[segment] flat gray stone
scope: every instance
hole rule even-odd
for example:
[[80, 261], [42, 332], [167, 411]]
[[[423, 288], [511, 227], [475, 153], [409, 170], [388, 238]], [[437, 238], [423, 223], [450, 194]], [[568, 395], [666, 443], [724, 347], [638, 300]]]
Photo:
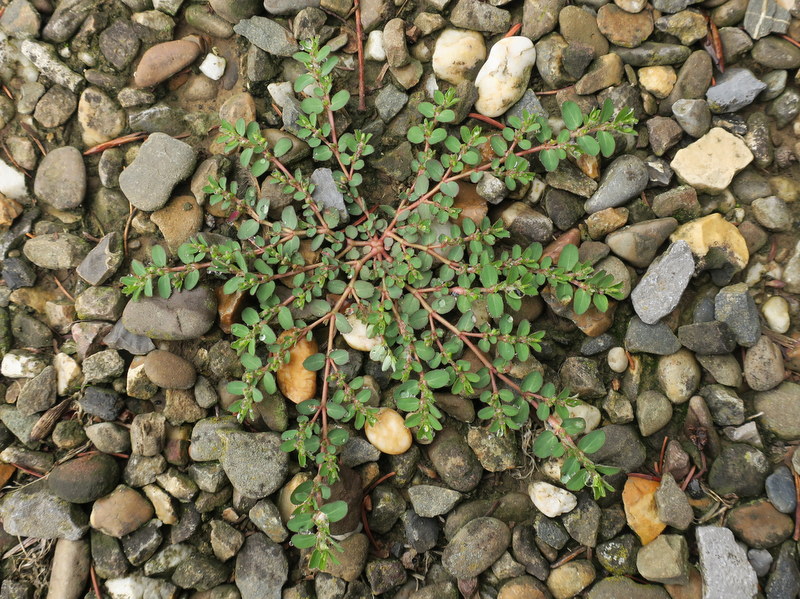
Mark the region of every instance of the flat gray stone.
[[419, 516], [428, 518], [437, 516], [448, 513], [456, 503], [463, 497], [461, 493], [447, 488], [430, 485], [417, 485], [409, 488], [409, 496], [415, 511]]
[[269, 539], [264, 533], [256, 533], [247, 537], [243, 546], [236, 558], [235, 572], [234, 579], [242, 599], [281, 599], [282, 593], [282, 588], [288, 577], [288, 562], [282, 547]]
[[207, 332], [214, 324], [217, 314], [217, 303], [214, 294], [206, 288], [199, 287], [192, 290], [173, 293], [168, 299], [157, 297], [142, 298], [137, 301], [129, 301], [122, 314], [122, 322], [125, 329], [133, 334], [145, 336], [152, 339], [173, 340], [186, 340], [198, 338]]
[[46, 479], [42, 479], [8, 494], [0, 507], [0, 516], [5, 530], [9, 535], [50, 539], [61, 538], [75, 541], [83, 537], [89, 527], [87, 514], [78, 506], [61, 499], [50, 490]]
[[135, 160], [119, 176], [119, 187], [133, 206], [147, 212], [153, 212], [163, 207], [169, 199], [175, 186], [192, 175], [196, 160], [196, 152], [190, 145], [163, 133], [153, 133], [141, 147]]
[[743, 24], [744, 28], [754, 40], [760, 39], [772, 33], [786, 33], [790, 23], [791, 16], [788, 10], [779, 4], [774, 0], [750, 0], [745, 13]]
[[224, 449], [220, 461], [231, 483], [245, 497], [260, 499], [273, 493], [282, 485], [288, 471], [288, 454], [280, 449], [281, 439], [277, 433], [249, 433], [222, 429], [217, 432], [222, 441]]
[[289, 57], [300, 49], [292, 33], [274, 21], [265, 17], [256, 16], [243, 20], [234, 26], [234, 31], [246, 38], [257, 47], [274, 56]]
[[654, 324], [675, 309], [694, 272], [695, 265], [693, 255], [689, 246], [685, 241], [679, 241], [672, 244], [662, 256], [651, 264], [647, 271], [631, 294], [634, 309], [642, 321], [647, 324]]
[[751, 104], [762, 91], [766, 89], [766, 84], [756, 78], [750, 70], [739, 67], [733, 67], [726, 70], [716, 78], [716, 85], [709, 88], [706, 94], [706, 98], [712, 113], [722, 113], [735, 112]]
[[340, 223], [345, 223], [349, 221], [349, 216], [346, 205], [344, 201], [344, 197], [333, 178], [331, 168], [319, 168], [314, 170], [310, 177], [311, 182], [316, 186], [311, 196], [316, 202], [318, 207], [324, 212], [327, 210], [338, 212]]
[[758, 583], [756, 574], [748, 560], [744, 549], [737, 544], [731, 531], [727, 528], [714, 526], [702, 526], [695, 529], [701, 570], [704, 579], [703, 592], [703, 599], [754, 599], [758, 592]]

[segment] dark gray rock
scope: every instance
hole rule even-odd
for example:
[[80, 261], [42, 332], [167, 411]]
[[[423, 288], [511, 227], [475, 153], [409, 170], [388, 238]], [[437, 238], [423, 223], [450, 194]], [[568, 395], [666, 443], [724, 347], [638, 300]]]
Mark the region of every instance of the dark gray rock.
[[691, 53], [691, 49], [685, 46], [675, 44], [671, 44], [647, 41], [635, 48], [612, 47], [611, 51], [619, 55], [625, 63], [635, 67], [656, 66], [680, 64], [686, 61]]
[[288, 577], [288, 562], [281, 546], [271, 540], [262, 533], [256, 533], [247, 537], [243, 546], [236, 558], [235, 573], [235, 581], [241, 595], [241, 599], [281, 599], [282, 588]]
[[672, 104], [672, 111], [678, 123], [685, 132], [693, 137], [698, 138], [702, 137], [710, 129], [711, 123], [711, 113], [707, 102], [702, 99], [681, 99]]
[[12, 291], [24, 287], [29, 287], [33, 286], [36, 280], [36, 273], [30, 262], [20, 256], [19, 258], [7, 258], [3, 261], [2, 270], [2, 277], [7, 287]]
[[331, 169], [327, 168], [319, 168], [314, 170], [310, 177], [311, 182], [316, 186], [312, 196], [318, 206], [322, 212], [332, 211], [339, 215], [339, 223], [346, 223], [350, 220], [346, 205], [344, 201], [344, 197], [333, 178]]
[[756, 344], [761, 334], [761, 325], [758, 310], [746, 284], [741, 283], [725, 287], [715, 296], [715, 319], [728, 325], [740, 346], [751, 347]]
[[678, 221], [673, 217], [664, 218], [642, 221], [615, 231], [606, 237], [606, 244], [610, 247], [612, 252], [629, 263], [639, 268], [645, 268], [651, 264], [661, 246], [678, 225]]
[[82, 397], [79, 401], [81, 407], [86, 413], [106, 421], [114, 421], [124, 408], [124, 403], [118, 393], [112, 389], [96, 386], [87, 387]]
[[744, 17], [743, 26], [753, 39], [757, 40], [766, 36], [773, 32], [782, 34], [787, 32], [791, 17], [789, 11], [783, 6], [774, 0], [749, 0]]
[[796, 543], [789, 541], [785, 541], [781, 546], [771, 574], [770, 575], [765, 588], [767, 599], [791, 599], [797, 596], [800, 591], [800, 570], [798, 567], [798, 557]]
[[639, 317], [632, 317], [629, 323], [626, 334], [624, 344], [627, 350], [634, 353], [641, 352], [662, 355], [669, 355], [679, 351], [681, 344], [678, 339], [668, 326], [662, 322], [650, 325], [643, 323]]
[[402, 520], [407, 542], [419, 553], [423, 553], [432, 549], [436, 546], [441, 527], [438, 520], [434, 518], [428, 518], [419, 516], [414, 510], [407, 510], [402, 516]]
[[77, 274], [90, 285], [101, 285], [109, 279], [116, 271], [122, 260], [122, 243], [121, 236], [116, 232], [111, 232], [103, 237], [98, 243], [86, 256], [76, 269]]
[[598, 545], [596, 553], [597, 559], [602, 567], [613, 576], [632, 576], [637, 574], [636, 563], [636, 558], [640, 545], [635, 536], [631, 534], [623, 534], [618, 537], [605, 542]]
[[769, 472], [769, 462], [763, 453], [756, 448], [743, 444], [734, 444], [725, 448], [711, 466], [708, 481], [711, 488], [720, 495], [734, 493], [740, 497], [750, 497], [759, 495], [763, 490], [765, 480]]
[[690, 324], [679, 327], [678, 332], [678, 339], [683, 346], [698, 354], [713, 355], [730, 353], [736, 346], [736, 338], [727, 323], [715, 321]]
[[592, 457], [599, 463], [611, 465], [619, 468], [626, 473], [636, 471], [644, 462], [646, 458], [646, 450], [634, 428], [629, 425], [616, 425], [612, 424], [598, 429], [604, 431], [606, 438], [605, 444]]
[[791, 514], [795, 511], [796, 503], [796, 492], [794, 478], [790, 470], [785, 466], [779, 466], [773, 473], [768, 476], [765, 482], [766, 494], [770, 501], [777, 510], [782, 513]]
[[607, 208], [621, 206], [640, 194], [648, 184], [649, 179], [646, 166], [642, 160], [630, 154], [626, 154], [618, 158], [605, 170], [598, 189], [584, 205], [585, 212], [591, 214]]

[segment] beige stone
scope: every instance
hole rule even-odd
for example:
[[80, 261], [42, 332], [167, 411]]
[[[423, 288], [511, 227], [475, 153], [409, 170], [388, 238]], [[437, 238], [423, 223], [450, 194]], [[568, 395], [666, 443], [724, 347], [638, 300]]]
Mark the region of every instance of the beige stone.
[[749, 259], [749, 253], [745, 239], [734, 225], [723, 218], [721, 214], [715, 213], [710, 215], [693, 220], [681, 226], [673, 232], [669, 239], [674, 242], [683, 240], [687, 242], [696, 258], [700, 261], [699, 267], [703, 267], [705, 259], [711, 250], [720, 250], [726, 255], [727, 261], [739, 270], [745, 267]]
[[753, 160], [753, 155], [742, 139], [719, 127], [715, 127], [697, 141], [678, 151], [670, 164], [681, 182], [711, 194], [719, 194], [729, 186], [734, 176]]
[[432, 60], [432, 67], [436, 77], [455, 85], [472, 78], [477, 70], [486, 58], [486, 46], [482, 35], [478, 32], [447, 28], [438, 37], [434, 48]]
[[662, 99], [667, 97], [671, 92], [677, 80], [677, 75], [674, 69], [670, 66], [653, 66], [641, 68], [638, 72], [639, 83], [645, 89], [658, 98]]

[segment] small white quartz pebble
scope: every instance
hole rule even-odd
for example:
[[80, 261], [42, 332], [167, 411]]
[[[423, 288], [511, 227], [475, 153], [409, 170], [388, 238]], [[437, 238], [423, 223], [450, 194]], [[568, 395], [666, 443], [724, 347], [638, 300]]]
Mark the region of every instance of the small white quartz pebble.
[[609, 352], [607, 358], [608, 365], [614, 372], [621, 373], [625, 372], [628, 366], [628, 360], [624, 348], [620, 347], [614, 347]]
[[223, 76], [226, 65], [226, 59], [213, 53], [209, 53], [200, 65], [199, 70], [209, 78], [215, 81], [219, 80]]
[[386, 55], [383, 40], [383, 31], [379, 30], [373, 30], [369, 35], [364, 48], [364, 54], [366, 59], [378, 62], [382, 62], [386, 60]]
[[78, 387], [82, 374], [79, 364], [71, 357], [64, 353], [59, 353], [54, 356], [53, 364], [56, 370], [57, 380], [57, 391], [58, 395], [66, 395], [69, 390]]
[[474, 75], [476, 69], [486, 58], [486, 46], [482, 35], [478, 32], [448, 28], [441, 32], [435, 43], [432, 59], [432, 66], [435, 76], [454, 85], [461, 83]]
[[349, 333], [341, 333], [345, 341], [350, 347], [359, 351], [370, 351], [375, 347], [381, 344], [382, 340], [380, 336], [373, 337], [369, 337], [367, 333], [367, 324], [352, 314], [346, 317], [352, 329]]
[[532, 42], [529, 38], [521, 36], [513, 36], [499, 40], [491, 49], [488, 58], [477, 75], [475, 82], [478, 92], [478, 97], [475, 107], [478, 112], [489, 117], [497, 117], [503, 114], [522, 97], [528, 86], [531, 71], [536, 59], [536, 51]]
[[405, 426], [405, 422], [402, 416], [394, 410], [389, 408], [381, 408], [374, 424], [365, 425], [364, 430], [368, 441], [381, 452], [390, 455], [398, 455], [404, 453], [412, 446], [412, 436], [410, 430]]
[[24, 174], [0, 160], [0, 193], [11, 199], [21, 199], [27, 197], [27, 192]]
[[577, 499], [575, 495], [563, 489], [542, 481], [537, 481], [530, 484], [528, 490], [530, 497], [536, 508], [548, 517], [553, 518], [571, 511], [577, 506]]
[[772, 296], [762, 305], [762, 312], [770, 329], [781, 334], [785, 333], [789, 330], [790, 322], [789, 305], [786, 299], [780, 296]]
[[587, 403], [580, 401], [576, 405], [568, 406], [568, 409], [570, 418], [582, 418], [585, 423], [583, 434], [589, 433], [599, 426], [601, 419], [601, 413], [598, 408]]

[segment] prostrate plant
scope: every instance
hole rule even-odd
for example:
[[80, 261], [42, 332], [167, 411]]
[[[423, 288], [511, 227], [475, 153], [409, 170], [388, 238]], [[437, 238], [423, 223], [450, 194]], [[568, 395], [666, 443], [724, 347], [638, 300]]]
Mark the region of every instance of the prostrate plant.
[[[593, 463], [589, 456], [605, 443], [602, 430], [578, 438], [586, 424], [569, 413], [576, 401], [566, 389], [559, 392], [534, 371], [519, 382], [507, 374], [513, 361], [525, 361], [540, 348], [544, 333], [508, 314], [547, 285], [579, 315], [593, 306], [605, 312], [611, 298], [621, 298], [620, 286], [610, 275], [579, 262], [577, 247], [566, 245], [555, 264], [537, 242], [526, 247], [508, 243], [509, 234], [500, 222], [463, 220], [454, 204], [462, 179], [476, 184], [486, 172], [499, 177], [511, 191], [535, 178], [529, 158], [535, 155], [549, 172], [568, 156], [613, 154], [616, 134], [634, 134], [632, 110], [615, 113], [610, 102], [584, 116], [574, 102], [562, 106], [563, 129], [555, 135], [546, 119], [532, 114], [508, 118], [508, 126], [494, 135], [477, 128], [447, 126], [456, 118], [452, 108], [458, 101], [450, 89], [417, 106], [425, 120], [409, 129], [407, 138], [419, 147], [412, 165], [413, 180], [393, 205], [373, 205], [360, 193], [366, 157], [374, 152], [369, 133], [338, 133], [334, 113], [348, 105], [348, 91], [333, 92], [333, 70], [338, 60], [313, 40], [294, 56], [308, 69], [294, 84], [295, 91], [304, 94], [298, 134], [313, 150], [313, 160], [332, 163], [335, 182], [343, 197], [347, 213], [315, 199], [315, 184], [299, 169], [292, 172], [280, 160], [293, 146], [287, 137], [270, 146], [256, 123], [222, 123], [220, 140], [228, 153], [239, 151], [240, 164], [252, 174], [254, 183], [243, 190], [224, 178], [209, 182], [210, 203], [238, 212], [238, 239], [211, 245], [201, 235], [179, 248], [182, 266], [170, 267], [163, 249], [155, 245], [150, 267], [134, 261], [132, 275], [122, 278], [127, 294], [169, 296], [173, 289], [190, 289], [198, 284], [201, 272], [226, 279], [224, 292], [246, 292], [256, 297], [260, 309], [246, 308], [231, 330], [246, 373], [228, 389], [241, 398], [230, 407], [242, 419], [252, 414], [253, 405], [281, 389], [297, 406], [296, 427], [283, 433], [283, 450], [295, 452], [300, 465], [315, 464], [317, 473], [291, 494], [297, 507], [289, 525], [297, 548], [312, 548], [310, 567], [324, 567], [335, 545], [329, 525], [347, 515], [344, 501], [330, 502], [330, 487], [339, 477], [338, 451], [348, 440], [348, 431], [338, 424], [351, 422], [355, 430], [377, 425], [378, 409], [367, 404], [371, 395], [360, 376], [349, 381], [343, 368], [350, 354], [334, 345], [337, 333], [392, 374], [395, 404], [420, 442], [429, 442], [442, 427], [442, 414], [436, 404], [436, 391], [481, 396], [480, 418], [499, 436], [528, 422], [532, 408], [544, 427], [532, 447], [536, 457], [563, 457], [562, 482], [573, 491], [589, 485], [598, 498], [610, 488], [602, 477], [617, 470]], [[269, 172], [269, 180], [294, 198], [278, 220], [268, 218], [269, 202], [260, 198], [257, 179]], [[288, 389], [299, 369], [310, 378], [301, 389]], [[275, 289], [280, 282], [292, 290], [282, 301]], [[300, 310], [314, 315], [302, 321], [294, 315]], [[321, 388], [317, 394], [317, 375], [321, 372]], [[488, 320], [475, 316], [488, 311]]]

